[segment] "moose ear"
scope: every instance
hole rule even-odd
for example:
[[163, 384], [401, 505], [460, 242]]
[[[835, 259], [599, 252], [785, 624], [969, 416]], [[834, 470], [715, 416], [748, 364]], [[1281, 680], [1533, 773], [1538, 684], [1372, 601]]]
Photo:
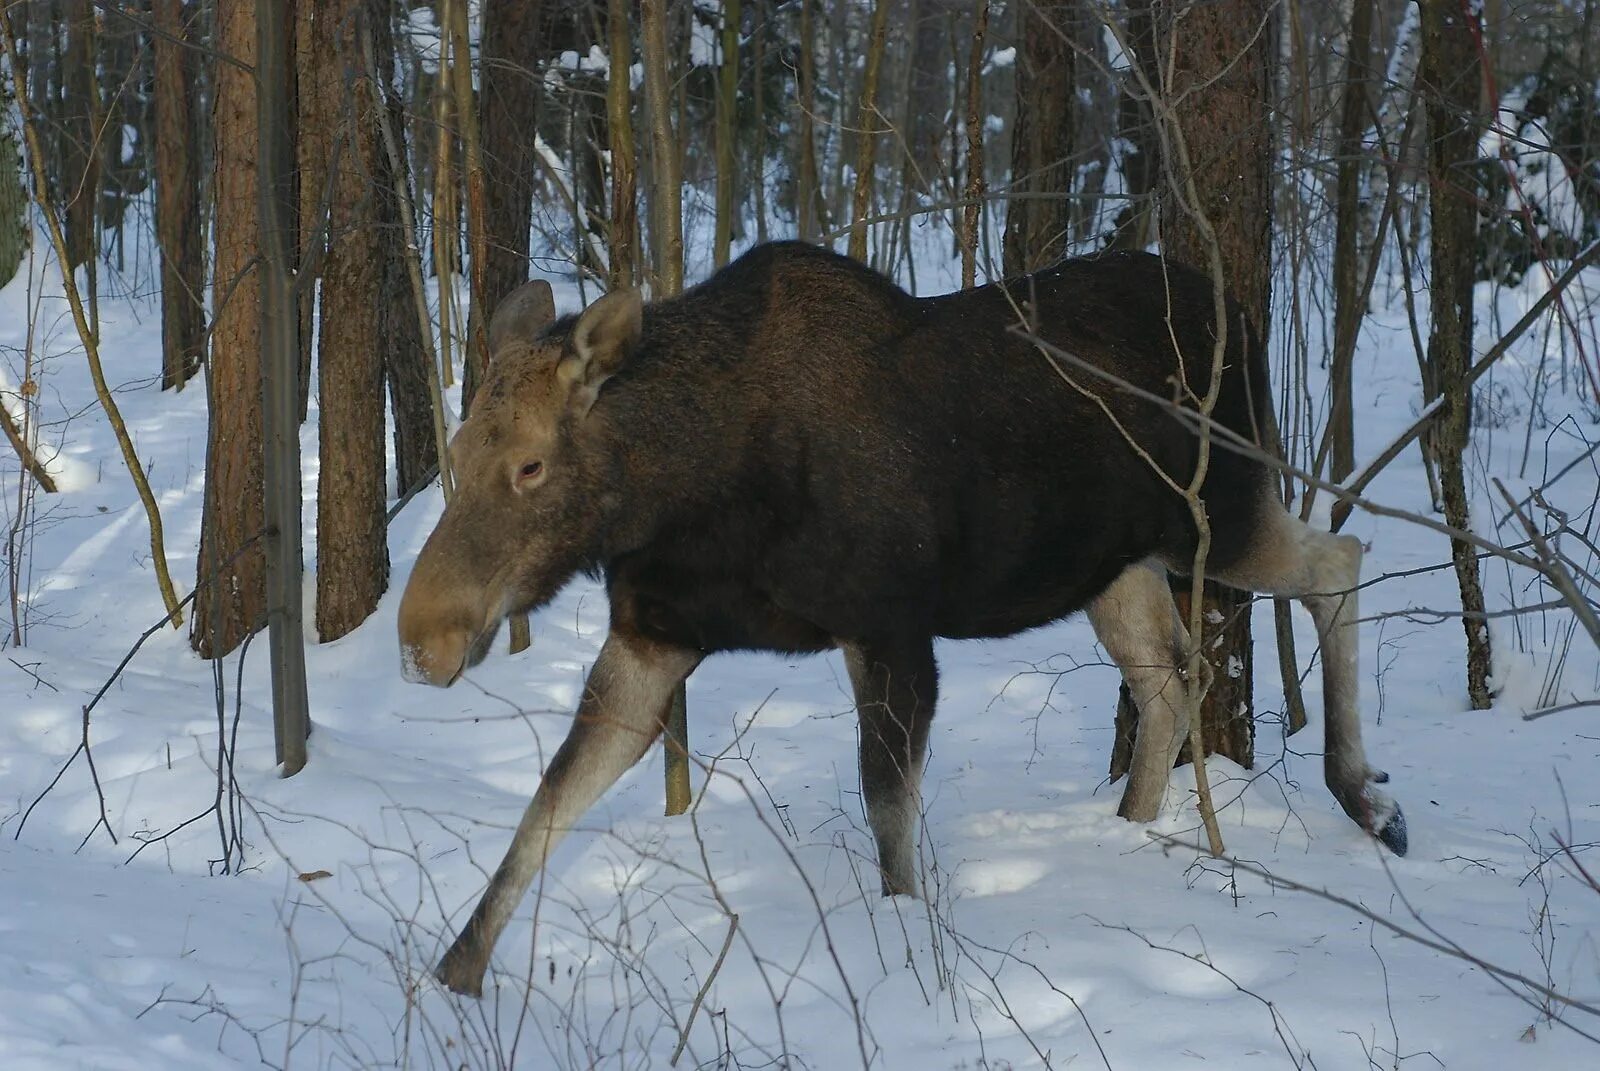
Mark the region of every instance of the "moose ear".
[[524, 283], [505, 297], [496, 309], [489, 326], [489, 351], [492, 360], [505, 346], [513, 342], [531, 342], [555, 317], [555, 307], [551, 285], [543, 279]]
[[557, 375], [571, 390], [570, 404], [582, 415], [593, 405], [602, 385], [623, 366], [638, 344], [642, 329], [642, 298], [636, 289], [612, 291], [590, 305], [579, 317], [571, 333], [570, 351], [557, 367]]

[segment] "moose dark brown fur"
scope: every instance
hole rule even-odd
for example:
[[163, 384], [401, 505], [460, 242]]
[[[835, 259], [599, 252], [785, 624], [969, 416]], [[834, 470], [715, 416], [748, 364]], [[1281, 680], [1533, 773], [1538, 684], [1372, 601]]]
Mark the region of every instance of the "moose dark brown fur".
[[[671, 692], [709, 654], [734, 650], [843, 651], [859, 709], [861, 779], [886, 893], [915, 893], [918, 787], [937, 688], [934, 637], [1004, 637], [1084, 609], [1142, 710], [1133, 763], [1119, 813], [1136, 821], [1155, 818], [1188, 723], [1179, 666], [1188, 645], [1164, 576], [1190, 569], [1198, 536], [1180, 487], [1194, 474], [1199, 448], [1193, 425], [1111, 381], [1175, 399], [1181, 375], [1203, 394], [1214, 356], [1214, 298], [1209, 280], [1147, 254], [1116, 254], [1071, 261], [1009, 283], [928, 299], [914, 298], [855, 261], [797, 242], [758, 247], [680, 298], [643, 305], [637, 293], [618, 292], [544, 328], [549, 292], [532, 283], [496, 310], [489, 375], [451, 447], [457, 490], [418, 559], [400, 609], [399, 634], [407, 676], [446, 686], [483, 657], [504, 615], [541, 606], [580, 570], [604, 573], [612, 620], [568, 737], [554, 757], [488, 889], [437, 973], [452, 990], [477, 994], [496, 939], [557, 840], [654, 741]], [[1360, 542], [1312, 530], [1282, 510], [1260, 460], [1214, 447], [1203, 493], [1213, 534], [1207, 574], [1234, 587], [1302, 598], [1314, 617], [1323, 648], [1327, 784], [1347, 814], [1399, 853], [1405, 849], [1403, 820], [1362, 751], [1357, 703], [1355, 600]], [[1268, 424], [1265, 363], [1247, 330], [1230, 329], [1216, 420], [1254, 442]], [[1104, 371], [1104, 378], [1048, 358], [1027, 332]]]

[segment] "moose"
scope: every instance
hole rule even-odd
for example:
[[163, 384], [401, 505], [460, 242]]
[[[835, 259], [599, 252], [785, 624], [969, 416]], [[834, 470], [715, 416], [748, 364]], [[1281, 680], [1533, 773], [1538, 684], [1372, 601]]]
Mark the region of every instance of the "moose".
[[[1202, 440], [1171, 398], [1189, 406], [1211, 381], [1217, 330], [1213, 286], [1205, 276], [1148, 253], [1114, 253], [1064, 261], [1031, 276], [942, 296], [918, 299], [856, 261], [803, 243], [762, 244], [679, 297], [644, 303], [637, 291], [617, 290], [552, 323], [548, 284], [530, 282], [499, 305], [490, 325], [490, 369], [449, 449], [457, 488], [418, 557], [401, 603], [397, 630], [406, 677], [447, 687], [484, 658], [504, 617], [540, 608], [579, 571], [604, 576], [611, 622], [574, 717], [480, 902], [435, 973], [450, 990], [478, 996], [496, 939], [562, 835], [655, 741], [673, 691], [709, 654], [747, 650], [843, 653], [859, 716], [859, 773], [885, 895], [918, 893], [915, 840], [925, 748], [938, 696], [934, 638], [1006, 637], [1083, 610], [1141, 710], [1132, 764], [1118, 813], [1135, 822], [1155, 819], [1189, 721], [1181, 670], [1190, 643], [1166, 579], [1192, 570], [1199, 531], [1181, 488], [1196, 474]], [[1398, 855], [1406, 851], [1405, 819], [1363, 751], [1358, 704], [1356, 594], [1363, 548], [1356, 538], [1314, 530], [1281, 507], [1263, 451], [1212, 446], [1201, 492], [1212, 537], [1206, 575], [1236, 589], [1298, 598], [1312, 614], [1322, 648], [1326, 783], [1344, 812]], [[1271, 417], [1265, 358], [1249, 329], [1226, 330], [1222, 378], [1211, 417], [1234, 441], [1260, 444]]]

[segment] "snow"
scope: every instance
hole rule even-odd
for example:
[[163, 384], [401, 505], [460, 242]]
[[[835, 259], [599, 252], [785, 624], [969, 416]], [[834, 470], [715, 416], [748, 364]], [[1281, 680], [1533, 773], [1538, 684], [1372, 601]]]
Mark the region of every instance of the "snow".
[[[140, 634], [161, 617], [143, 517], [87, 382], [52, 268], [42, 262], [0, 294], [0, 391], [13, 402], [30, 304], [44, 330], [39, 380], [63, 494], [39, 498], [29, 546], [27, 645], [0, 650], [0, 1063], [8, 1069], [419, 1066], [650, 1067], [667, 1065], [692, 1014], [680, 1067], [1087, 1068], [1434, 1066], [1455, 1069], [1589, 1066], [1595, 1049], [1468, 963], [1399, 937], [1352, 911], [1180, 846], [1201, 843], [1188, 770], [1177, 771], [1162, 818], [1146, 829], [1115, 817], [1119, 786], [1105, 785], [1116, 681], [1081, 617], [1004, 642], [941, 644], [942, 694], [927, 773], [921, 847], [929, 902], [880, 899], [856, 780], [852, 702], [839, 658], [715, 657], [694, 673], [689, 694], [698, 801], [692, 817], [663, 819], [659, 748], [622, 780], [562, 846], [503, 940], [482, 1002], [445, 994], [426, 973], [476, 900], [571, 713], [607, 625], [602, 592], [581, 579], [535, 617], [531, 652], [494, 655], [448, 693], [403, 682], [394, 635], [399, 592], [441, 505], [437, 490], [417, 496], [390, 528], [391, 592], [361, 629], [307, 652], [314, 730], [307, 769], [287, 781], [274, 771], [264, 641], [222, 665], [219, 683], [178, 631], [157, 629], [94, 707], [89, 736], [108, 828], [80, 744], [84, 709]], [[1341, 814], [1321, 783], [1320, 679], [1307, 676], [1311, 729], [1284, 741], [1270, 608], [1257, 604], [1258, 769], [1208, 763], [1229, 854], [1582, 999], [1600, 1000], [1600, 902], [1557, 846], [1600, 873], [1586, 849], [1600, 839], [1600, 737], [1589, 709], [1524, 722], [1522, 710], [1596, 695], [1596, 653], [1555, 614], [1494, 620], [1500, 706], [1466, 710], [1460, 623], [1388, 614], [1456, 603], [1445, 568], [1387, 579], [1362, 592], [1363, 712], [1368, 749], [1408, 813], [1413, 849], [1405, 860], [1387, 856]], [[107, 367], [163, 512], [172, 571], [193, 578], [204, 471], [204, 389], [159, 393], [159, 307], [151, 297], [101, 299]], [[1506, 404], [1503, 423], [1480, 422], [1474, 447], [1476, 514], [1491, 527], [1501, 514], [1483, 482], [1495, 474], [1516, 494], [1584, 454], [1595, 423], [1554, 381], [1559, 338], [1536, 330], [1485, 383]], [[1358, 451], [1373, 453], [1406, 428], [1422, 405], [1400, 296], [1380, 293], [1357, 357]], [[1442, 538], [1403, 522], [1356, 513], [1347, 528], [1369, 545], [1366, 578], [1449, 562]], [[1427, 513], [1427, 488], [1414, 447], [1368, 489], [1373, 500]], [[1600, 475], [1591, 463], [1575, 466], [1551, 493], [1577, 517], [1589, 507]], [[1541, 601], [1528, 576], [1486, 567], [1492, 607]], [[316, 407], [304, 430], [307, 560], [314, 561]], [[1534, 377], [1553, 391], [1524, 476], [1519, 476]], [[16, 461], [0, 452], [0, 520], [9, 531], [17, 506]], [[1510, 324], [1545, 284], [1533, 273], [1493, 310]], [[1593, 336], [1596, 273], [1569, 304]], [[1308, 619], [1296, 612], [1302, 667], [1316, 648]], [[237, 783], [217, 813], [219, 755]], [[925, 293], [951, 269], [932, 263], [917, 270]], [[556, 281], [563, 312], [578, 303], [571, 281]]]

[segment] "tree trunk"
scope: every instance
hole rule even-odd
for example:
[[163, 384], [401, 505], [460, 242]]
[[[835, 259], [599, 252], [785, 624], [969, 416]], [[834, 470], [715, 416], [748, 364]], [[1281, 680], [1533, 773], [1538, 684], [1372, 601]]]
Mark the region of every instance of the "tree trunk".
[[[942, 141], [950, 99], [947, 66], [957, 42], [944, 40], [947, 33], [953, 36], [955, 32], [954, 14], [966, 5], [956, 0], [923, 0], [918, 6], [918, 16], [910, 31], [911, 39], [908, 56], [910, 88], [906, 137], [909, 170], [926, 184], [917, 192], [930, 195], [935, 178], [947, 167], [954, 169], [954, 159], [947, 164], [941, 157]], [[948, 124], [955, 124], [955, 114], [949, 114]]]
[[815, 30], [812, 16], [814, 0], [800, 0], [800, 58], [798, 76], [799, 111], [797, 124], [798, 156], [795, 186], [797, 233], [802, 240], [814, 240], [828, 229], [826, 197], [821, 182], [817, 159], [815, 139]]
[[[1444, 397], [1444, 409], [1434, 425], [1431, 446], [1438, 468], [1446, 523], [1463, 530], [1472, 527], [1463, 471], [1470, 430], [1470, 390], [1464, 382], [1473, 336], [1473, 273], [1477, 228], [1477, 152], [1480, 108], [1481, 70], [1475, 33], [1477, 20], [1462, 0], [1421, 0], [1423, 44], [1420, 75], [1426, 98], [1431, 233], [1431, 326], [1426, 355], [1436, 392]], [[1460, 590], [1467, 647], [1467, 690], [1472, 709], [1486, 709], [1493, 703], [1488, 684], [1491, 654], [1476, 553], [1470, 544], [1452, 538], [1451, 549]]]
[[328, 160], [330, 199], [328, 250], [323, 264], [318, 329], [319, 470], [316, 617], [319, 638], [325, 643], [349, 633], [373, 611], [387, 584], [383, 373], [386, 282], [377, 208], [381, 201], [374, 177], [388, 175], [379, 140], [379, 100], [371, 73], [365, 70], [360, 36], [367, 13], [365, 0], [302, 0], [314, 4], [311, 77], [315, 78], [314, 110], [303, 110], [301, 126], [306, 131], [321, 131], [333, 150]]
[[[1271, 44], [1276, 35], [1262, 28], [1272, 8], [1269, 0], [1224, 0], [1207, 6], [1170, 5], [1165, 12], [1161, 55], [1171, 48], [1175, 67], [1172, 76], [1173, 117], [1182, 130], [1200, 204], [1192, 206], [1210, 222], [1223, 266], [1224, 286], [1241, 304], [1261, 347], [1266, 347], [1270, 305], [1272, 128], [1269, 121]], [[1250, 608], [1253, 596], [1207, 582], [1202, 613], [1207, 624], [1202, 642], [1214, 679], [1201, 707], [1202, 738], [1208, 752], [1227, 756], [1246, 768], [1253, 766], [1253, 686]], [[1164, 255], [1206, 269], [1210, 252], [1195, 220], [1184, 212], [1180, 197], [1168, 198], [1161, 223]]]
[[637, 283], [638, 241], [636, 162], [632, 122], [632, 101], [629, 75], [633, 53], [628, 0], [608, 0], [608, 33], [611, 62], [608, 84], [608, 127], [611, 157], [611, 202], [609, 244], [610, 286], [616, 288], [633, 286]]
[[[396, 188], [409, 186], [408, 174], [395, 175], [392, 160], [379, 141], [373, 184], [382, 276], [378, 301], [383, 365], [392, 417], [396, 473], [396, 496], [402, 496], [429, 477], [439, 461], [433, 418], [431, 377], [434, 373], [423, 342], [408, 275], [406, 243], [416, 241], [416, 234], [408, 232]], [[392, 0], [375, 0], [371, 25], [376, 93], [397, 139], [405, 121], [403, 100], [393, 91], [394, 43], [390, 20]], [[404, 170], [407, 159], [402, 151], [399, 163]]]
[[[475, 267], [469, 317], [489, 317], [506, 294], [529, 279], [528, 262], [534, 183], [538, 168], [534, 153], [540, 73], [539, 60], [545, 40], [544, 5], [540, 0], [486, 0], [484, 6], [478, 110], [482, 157], [485, 210], [482, 221], [485, 255], [480, 275]], [[468, 345], [463, 391], [463, 410], [467, 408], [482, 371], [474, 345]], [[475, 319], [469, 326], [469, 339], [478, 338], [480, 328]]]
[[1011, 194], [1019, 196], [1008, 202], [1003, 248], [1003, 269], [1010, 278], [1041, 268], [1059, 259], [1065, 249], [1073, 174], [1071, 161], [1074, 152], [1073, 107], [1077, 58], [1072, 43], [1078, 32], [1079, 3], [1074, 0], [1027, 3], [1019, 13], [1015, 119], [1012, 132]]
[[64, 150], [58, 197], [63, 207], [70, 268], [80, 267], [93, 259], [95, 244], [95, 210], [100, 180], [97, 153], [93, 151], [96, 139], [94, 17], [91, 0], [64, 0], [62, 13], [67, 29], [67, 46], [62, 59], [64, 87], [62, 116]]
[[[652, 228], [661, 295], [668, 298], [681, 292], [683, 277], [681, 175], [671, 120], [672, 104], [669, 88], [665, 17], [663, 0], [642, 0], [640, 7], [644, 70], [651, 131], [651, 164], [657, 189], [655, 203], [658, 215]], [[692, 798], [688, 756], [686, 688], [681, 682], [662, 714], [664, 733], [666, 815], [684, 814]]]
[[1360, 277], [1358, 240], [1361, 227], [1360, 192], [1364, 168], [1362, 135], [1368, 118], [1368, 79], [1374, 0], [1353, 0], [1337, 156], [1336, 202], [1336, 228], [1332, 270], [1335, 297], [1334, 342], [1330, 362], [1330, 480], [1341, 482], [1354, 471], [1353, 358], [1365, 306]]
[[885, 44], [887, 14], [890, 0], [874, 0], [870, 34], [856, 130], [855, 180], [852, 207], [852, 223], [848, 244], [848, 255], [864, 264], [867, 260], [868, 218], [874, 184], [877, 137], [881, 126], [877, 102], [878, 81]]
[[[9, 283], [19, 269], [28, 246], [27, 211], [27, 197], [22, 171], [20, 148], [9, 123], [0, 123], [0, 289]], [[0, 84], [0, 113], [9, 114], [12, 106], [9, 84]]]
[[713, 254], [715, 267], [723, 267], [728, 261], [737, 207], [735, 201], [736, 122], [739, 55], [740, 0], [723, 0], [721, 46], [716, 121], [716, 212]]
[[163, 360], [162, 389], [180, 389], [199, 368], [205, 353], [204, 269], [194, 97], [196, 67], [191, 49], [190, 25], [195, 13], [185, 10], [184, 0], [154, 0], [155, 122], [155, 151], [156, 219], [161, 268]]
[[338, 17], [324, 0], [294, 0], [295, 31], [293, 44], [296, 175], [296, 259], [300, 299], [298, 303], [298, 388], [302, 419], [307, 414], [314, 370], [312, 361], [317, 334], [318, 283], [325, 268], [335, 192], [329, 185], [329, 168], [335, 157], [337, 120], [343, 89], [342, 72], [322, 70], [322, 66], [333, 61], [335, 26], [329, 24]]
[[[1110, 248], [1120, 250], [1143, 250], [1149, 245], [1155, 228], [1157, 187], [1160, 174], [1159, 139], [1149, 101], [1144, 98], [1144, 87], [1139, 74], [1130, 71], [1124, 74], [1119, 96], [1117, 122], [1119, 138], [1128, 146], [1122, 159], [1123, 185], [1129, 199], [1115, 219]], [[1160, 78], [1155, 49], [1153, 0], [1138, 0], [1128, 8], [1126, 19], [1126, 40], [1133, 54], [1130, 58], [1152, 87], [1160, 87]]]
[[765, 0], [753, 0], [753, 50], [752, 63], [753, 109], [756, 119], [754, 138], [751, 155], [752, 169], [750, 184], [753, 191], [757, 244], [768, 242], [768, 233], [766, 177], [767, 173], [765, 156], [768, 121], [766, 102], [766, 39], [770, 31], [769, 20], [770, 12]]
[[197, 590], [190, 643], [205, 658], [225, 656], [265, 622], [265, 597], [262, 500], [263, 496], [259, 284], [254, 265], [260, 245], [257, 211], [257, 153], [259, 146], [253, 68], [256, 56], [255, 3], [242, 0], [216, 8], [216, 49], [245, 66], [219, 62], [215, 66], [213, 124], [215, 171], [214, 263], [215, 311], [211, 358], [207, 365], [210, 421], [205, 488], [205, 515], [197, 564]]
[[[1156, 56], [1174, 58], [1164, 97], [1186, 146], [1191, 176], [1177, 174], [1177, 160], [1168, 160], [1168, 181], [1177, 187], [1163, 199], [1161, 234], [1164, 255], [1206, 271], [1211, 263], [1210, 244], [1193, 212], [1208, 220], [1223, 267], [1224, 285], [1242, 306], [1259, 345], [1265, 347], [1270, 297], [1272, 136], [1268, 121], [1271, 85], [1269, 43], [1276, 38], [1262, 27], [1270, 11], [1269, 0], [1223, 0], [1203, 6], [1170, 3], [1159, 9]], [[1250, 623], [1252, 596], [1208, 581], [1204, 585], [1201, 648], [1211, 668], [1212, 683], [1201, 704], [1201, 736], [1207, 754], [1221, 754], [1248, 768], [1253, 766], [1253, 656]], [[1124, 688], [1119, 705], [1111, 773], [1113, 780], [1126, 771], [1138, 715]], [[1174, 578], [1173, 591], [1184, 621], [1190, 620], [1190, 580]], [[1182, 185], [1191, 177], [1200, 202], [1190, 207]], [[1203, 394], [1207, 384], [1193, 384], [1192, 389]], [[1178, 761], [1190, 761], [1187, 746]]]
[[664, 0], [642, 0], [640, 8], [647, 103], [649, 107], [652, 146], [651, 164], [656, 187], [657, 217], [652, 237], [656, 248], [662, 296], [671, 296], [680, 292], [683, 284], [683, 253], [681, 191], [681, 176], [675, 136], [672, 125], [672, 97], [669, 86]]
[[974, 26], [967, 74], [965, 126], [967, 142], [967, 178], [961, 238], [962, 276], [962, 289], [972, 289], [976, 280], [976, 258], [985, 187], [981, 69], [985, 52], [984, 45], [989, 15], [989, 0], [976, 0]]

